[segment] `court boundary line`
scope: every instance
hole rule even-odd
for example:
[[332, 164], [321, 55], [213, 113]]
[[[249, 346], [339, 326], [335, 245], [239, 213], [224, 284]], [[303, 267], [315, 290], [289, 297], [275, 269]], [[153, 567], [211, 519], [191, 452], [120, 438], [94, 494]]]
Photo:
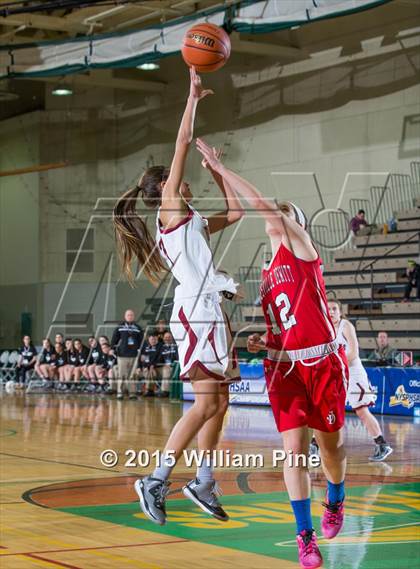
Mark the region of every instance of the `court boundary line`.
[[37, 560], [44, 561], [51, 564], [68, 569], [83, 569], [82, 567], [73, 565], [60, 561], [43, 557], [36, 554], [32, 554], [28, 553], [29, 554], [20, 554], [24, 557]]
[[7, 556], [28, 555], [33, 555], [53, 553], [62, 553], [79, 551], [100, 550], [117, 548], [134, 547], [138, 547], [160, 545], [172, 544], [181, 543], [189, 543], [193, 540], [185, 539], [179, 539], [175, 540], [145, 543], [131, 544], [123, 544], [107, 546], [96, 546], [77, 548], [58, 549], [52, 550], [45, 550], [29, 552], [22, 552], [8, 553], [0, 554], [0, 559]]
[[[76, 467], [83, 468], [93, 469], [107, 472], [111, 472], [109, 468], [99, 467], [68, 462], [59, 461], [48, 459], [28, 456], [16, 455], [16, 454], [0, 452], [0, 455], [5, 456], [27, 460], [30, 460], [50, 463]], [[113, 472], [120, 473], [121, 471], [112, 470]]]

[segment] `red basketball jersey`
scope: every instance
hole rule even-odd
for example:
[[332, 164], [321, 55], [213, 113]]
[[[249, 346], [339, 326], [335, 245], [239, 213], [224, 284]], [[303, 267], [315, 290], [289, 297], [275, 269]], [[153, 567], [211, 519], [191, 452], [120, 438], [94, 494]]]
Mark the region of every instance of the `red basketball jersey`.
[[279, 350], [300, 350], [315, 346], [319, 346], [333, 342], [336, 336], [334, 327], [329, 317], [325, 286], [321, 270], [322, 261], [319, 257], [314, 261], [305, 261], [298, 258], [282, 244], [281, 244], [270, 264], [262, 273], [262, 281], [260, 289], [263, 310], [268, 330], [267, 337], [267, 347]]

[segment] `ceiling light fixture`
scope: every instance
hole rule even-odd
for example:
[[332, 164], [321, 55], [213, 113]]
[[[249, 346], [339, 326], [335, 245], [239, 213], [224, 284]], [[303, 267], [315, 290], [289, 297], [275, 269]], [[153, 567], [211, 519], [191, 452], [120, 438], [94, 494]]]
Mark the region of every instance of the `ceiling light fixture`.
[[59, 96], [69, 96], [73, 94], [73, 92], [71, 88], [63, 85], [57, 85], [59, 86], [54, 87], [52, 91], [51, 90], [52, 95]]
[[159, 64], [152, 62], [146, 62], [138, 66], [138, 70], [139, 69], [146, 71], [151, 71], [156, 70], [160, 68]]

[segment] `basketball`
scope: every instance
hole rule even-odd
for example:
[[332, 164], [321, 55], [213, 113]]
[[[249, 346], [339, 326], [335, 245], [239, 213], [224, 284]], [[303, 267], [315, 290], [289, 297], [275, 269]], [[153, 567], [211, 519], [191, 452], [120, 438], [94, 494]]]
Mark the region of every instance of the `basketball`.
[[185, 34], [182, 45], [182, 55], [184, 60], [188, 66], [194, 66], [199, 73], [206, 73], [215, 71], [222, 67], [229, 58], [231, 50], [231, 45], [229, 36], [223, 29], [213, 24], [203, 23], [192, 27]]

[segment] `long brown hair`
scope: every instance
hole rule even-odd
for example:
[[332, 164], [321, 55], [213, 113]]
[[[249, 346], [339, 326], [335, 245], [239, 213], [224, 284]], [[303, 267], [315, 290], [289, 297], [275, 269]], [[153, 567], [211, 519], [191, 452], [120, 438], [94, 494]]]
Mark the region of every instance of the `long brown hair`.
[[158, 283], [163, 273], [168, 271], [163, 261], [154, 239], [147, 227], [146, 223], [138, 214], [136, 208], [137, 199], [140, 194], [146, 207], [156, 209], [161, 205], [161, 183], [167, 180], [170, 171], [164, 166], [153, 166], [145, 171], [138, 185], [124, 193], [115, 205], [113, 212], [113, 221], [118, 251], [121, 261], [123, 271], [129, 282], [133, 287], [134, 279], [131, 260], [136, 259], [138, 263], [143, 269], [148, 279], [154, 284]]

